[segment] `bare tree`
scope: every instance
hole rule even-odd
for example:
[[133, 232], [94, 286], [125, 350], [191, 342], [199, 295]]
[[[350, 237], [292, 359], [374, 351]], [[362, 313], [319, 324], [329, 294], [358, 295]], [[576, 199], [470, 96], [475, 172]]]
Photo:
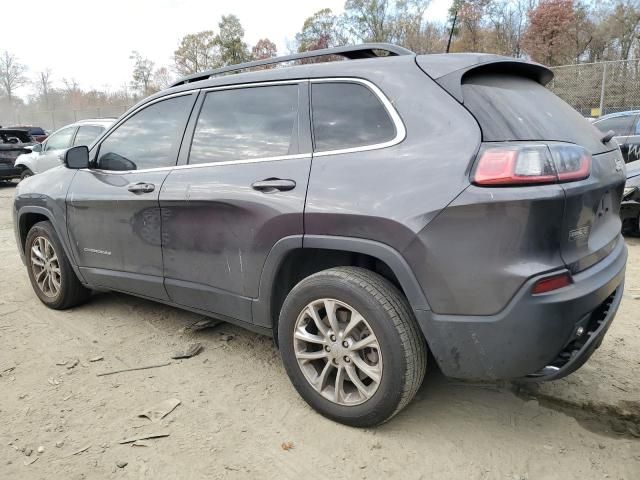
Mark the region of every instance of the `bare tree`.
[[65, 87], [64, 89], [66, 94], [71, 95], [79, 92], [80, 90], [79, 85], [76, 79], [74, 78], [63, 78], [63, 83]]
[[11, 54], [5, 50], [0, 58], [0, 87], [6, 96], [7, 96], [10, 103], [13, 101], [15, 90], [27, 83], [27, 79], [25, 76], [26, 68], [23, 64], [19, 63], [15, 55]]
[[132, 51], [132, 52], [129, 58], [134, 61], [134, 66], [132, 75], [133, 79], [132, 83], [134, 88], [140, 92], [144, 96], [149, 95], [154, 89], [152, 85], [152, 77], [154, 69], [154, 62], [149, 59], [144, 57], [138, 51]]
[[38, 93], [45, 101], [46, 107], [49, 108], [50, 98], [50, 92], [52, 88], [51, 75], [51, 69], [47, 69], [39, 72], [37, 77], [33, 83]]
[[168, 88], [173, 82], [174, 78], [169, 71], [168, 67], [160, 67], [153, 72], [153, 77], [152, 82], [155, 87], [160, 90]]

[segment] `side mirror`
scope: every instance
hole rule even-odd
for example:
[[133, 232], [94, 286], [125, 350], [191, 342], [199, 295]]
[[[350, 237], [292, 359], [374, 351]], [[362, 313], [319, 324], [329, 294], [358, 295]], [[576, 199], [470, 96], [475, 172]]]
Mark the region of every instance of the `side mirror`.
[[42, 148], [42, 144], [38, 143], [29, 148], [31, 148], [32, 152], [41, 152], [43, 147]]
[[129, 171], [136, 170], [137, 168], [136, 164], [127, 158], [113, 152], [108, 152], [108, 153], [101, 155], [98, 161], [97, 168], [105, 170], [120, 171]]
[[89, 167], [89, 151], [87, 146], [76, 146], [67, 150], [64, 154], [64, 163], [67, 168], [74, 169], [83, 169]]

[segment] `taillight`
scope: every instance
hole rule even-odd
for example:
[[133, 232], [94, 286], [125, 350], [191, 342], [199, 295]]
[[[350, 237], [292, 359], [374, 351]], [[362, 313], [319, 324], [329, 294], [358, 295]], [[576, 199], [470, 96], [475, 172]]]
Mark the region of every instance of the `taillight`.
[[573, 282], [569, 273], [565, 272], [565, 273], [555, 275], [543, 278], [537, 281], [534, 285], [532, 289], [532, 294], [540, 294], [545, 293], [569, 286]]
[[488, 186], [529, 185], [555, 183], [580, 180], [589, 177], [591, 165], [591, 155], [582, 147], [571, 145], [510, 145], [502, 147], [488, 147], [481, 151], [473, 173], [473, 184]]

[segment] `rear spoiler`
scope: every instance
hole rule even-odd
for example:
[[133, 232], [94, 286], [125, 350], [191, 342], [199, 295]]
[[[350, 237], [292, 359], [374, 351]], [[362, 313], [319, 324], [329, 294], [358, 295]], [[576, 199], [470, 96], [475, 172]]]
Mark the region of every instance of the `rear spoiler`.
[[462, 104], [463, 101], [462, 85], [467, 77], [473, 74], [494, 73], [516, 75], [532, 79], [544, 86], [553, 79], [553, 72], [541, 64], [498, 55], [461, 53], [462, 54], [449, 54], [421, 55], [416, 57], [416, 62], [421, 69]]

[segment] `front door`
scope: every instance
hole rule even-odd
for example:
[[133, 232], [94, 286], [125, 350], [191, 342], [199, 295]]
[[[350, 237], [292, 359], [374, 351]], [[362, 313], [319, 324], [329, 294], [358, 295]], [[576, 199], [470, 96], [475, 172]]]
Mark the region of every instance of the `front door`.
[[154, 102], [142, 107], [117, 125], [90, 153], [94, 158], [94, 168], [78, 171], [71, 184], [67, 195], [68, 229], [77, 262], [84, 278], [92, 285], [165, 300], [167, 296], [163, 286], [163, 273], [161, 243], [161, 220], [158, 199], [163, 182], [176, 163], [177, 155], [186, 123], [195, 99], [195, 94], [187, 94]]
[[42, 150], [37, 153], [33, 153], [35, 160], [33, 163], [34, 173], [41, 173], [62, 164], [61, 154], [70, 147], [76, 131], [76, 127], [70, 126], [59, 130], [46, 139], [42, 146]]
[[280, 238], [303, 234], [303, 213], [311, 159], [310, 153], [307, 82], [301, 82], [214, 90], [204, 93], [194, 111], [200, 111], [198, 120], [194, 122], [192, 143], [185, 138], [183, 149], [189, 152], [187, 165], [176, 167], [167, 178], [160, 192], [165, 284], [169, 296], [175, 303], [246, 321], [251, 321], [251, 299], [257, 297], [260, 275], [269, 251]]

